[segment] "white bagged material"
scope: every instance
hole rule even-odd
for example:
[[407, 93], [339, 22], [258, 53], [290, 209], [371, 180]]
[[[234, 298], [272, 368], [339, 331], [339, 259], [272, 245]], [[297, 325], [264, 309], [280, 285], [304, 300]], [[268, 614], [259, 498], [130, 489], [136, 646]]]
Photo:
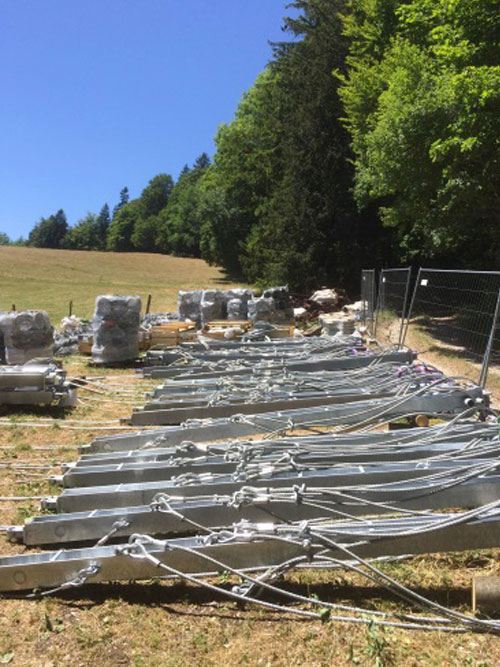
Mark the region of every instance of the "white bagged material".
[[352, 335], [355, 330], [355, 318], [341, 313], [330, 313], [328, 314], [321, 314], [318, 319], [320, 324], [322, 325], [323, 333], [332, 336], [339, 334], [343, 336]]
[[338, 303], [339, 299], [337, 292], [333, 289], [329, 289], [325, 288], [320, 290], [315, 291], [310, 298], [313, 301], [323, 306], [335, 307]]
[[343, 307], [343, 311], [349, 314], [354, 316], [358, 321], [363, 319], [364, 314], [368, 312], [368, 301], [358, 301], [351, 304], [346, 305]]
[[80, 318], [74, 315], [72, 315], [67, 317], [63, 317], [60, 324], [60, 328], [62, 331], [70, 333], [82, 326], [82, 322]]
[[93, 337], [92, 356], [93, 360], [99, 363], [110, 363], [130, 361], [136, 359], [139, 353], [138, 344], [138, 335], [140, 322], [141, 300], [139, 296], [126, 296], [102, 295], [97, 297], [93, 322]]

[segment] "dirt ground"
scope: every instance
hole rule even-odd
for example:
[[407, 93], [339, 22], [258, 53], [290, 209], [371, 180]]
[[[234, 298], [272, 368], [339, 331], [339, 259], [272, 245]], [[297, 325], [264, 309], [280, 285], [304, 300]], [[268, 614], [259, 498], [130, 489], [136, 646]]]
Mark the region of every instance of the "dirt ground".
[[[53, 667], [100, 665], [104, 666], [249, 665], [275, 666], [308, 665], [413, 665], [494, 666], [500, 664], [500, 639], [494, 636], [469, 633], [458, 635], [412, 631], [298, 619], [249, 605], [243, 609], [233, 602], [210, 594], [197, 587], [167, 580], [93, 585], [40, 600], [0, 598], [0, 664]], [[30, 411], [10, 413], [0, 432], [0, 524], [19, 524], [40, 512], [38, 497], [59, 492], [47, 482], [48, 474], [59, 472], [58, 463], [77, 459], [77, 447], [106, 432], [91, 423], [107, 421], [116, 428], [119, 418], [129, 416], [132, 406], [142, 403], [143, 394], [154, 384], [129, 370], [102, 370], [88, 367], [84, 359], [74, 358], [64, 363], [70, 376], [104, 377], [113, 390], [105, 395], [81, 390], [82, 401], [72, 414], [47, 419], [47, 415]], [[434, 600], [470, 613], [470, 588], [473, 575], [500, 573], [500, 552], [494, 550], [411, 558], [383, 566], [396, 578]], [[311, 597], [387, 610], [409, 611], [408, 607], [379, 588], [360, 581], [345, 571], [325, 572], [305, 571], [287, 576], [288, 588]], [[0, 554], [25, 553], [24, 546], [10, 544], [0, 532]], [[30, 496], [34, 499], [22, 502], [7, 499], [12, 496]], [[21, 425], [26, 421], [47, 425], [40, 429]]]

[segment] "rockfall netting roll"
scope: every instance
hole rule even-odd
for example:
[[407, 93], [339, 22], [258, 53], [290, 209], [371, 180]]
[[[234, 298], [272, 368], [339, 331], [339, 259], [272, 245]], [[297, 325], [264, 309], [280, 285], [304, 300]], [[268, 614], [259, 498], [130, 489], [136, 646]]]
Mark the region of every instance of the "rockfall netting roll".
[[0, 328], [3, 338], [5, 362], [10, 365], [21, 364], [38, 357], [51, 358], [53, 353], [54, 331], [46, 311], [27, 310], [18, 312], [5, 312], [0, 315]]
[[139, 355], [138, 342], [138, 334], [140, 322], [141, 300], [139, 296], [127, 296], [101, 295], [96, 298], [96, 304], [93, 322], [93, 334], [94, 340], [92, 348], [92, 359], [99, 363], [111, 363], [131, 361]]

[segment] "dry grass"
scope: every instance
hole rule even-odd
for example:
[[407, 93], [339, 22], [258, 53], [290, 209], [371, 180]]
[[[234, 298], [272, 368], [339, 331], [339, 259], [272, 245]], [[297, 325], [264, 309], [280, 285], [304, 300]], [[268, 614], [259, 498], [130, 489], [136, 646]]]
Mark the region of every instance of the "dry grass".
[[[449, 376], [459, 376], [478, 381], [481, 369], [480, 363], [457, 354], [457, 350], [443, 342], [435, 339], [420, 326], [412, 322], [409, 327], [406, 341], [406, 345], [418, 351], [419, 358], [438, 368]], [[495, 407], [500, 406], [500, 367], [491, 364], [488, 374], [486, 388], [491, 393], [492, 403]]]
[[[245, 665], [282, 666], [400, 665], [493, 666], [500, 664], [500, 641], [497, 637], [471, 634], [457, 635], [377, 629], [350, 625], [297, 620], [250, 606], [244, 609], [225, 599], [216, 597], [188, 584], [148, 581], [139, 583], [95, 585], [42, 600], [0, 599], [0, 663], [32, 667], [87, 666], [191, 666]], [[0, 270], [4, 286], [2, 308], [15, 301], [18, 307], [45, 307], [55, 320], [65, 313], [65, 302], [73, 297], [77, 314], [90, 314], [95, 294], [106, 291], [152, 293], [154, 310], [173, 307], [177, 288], [218, 284], [222, 274], [196, 260], [175, 259], [152, 255], [122, 255], [0, 248]], [[104, 433], [99, 430], [65, 430], [71, 419], [87, 422], [109, 420], [118, 425], [119, 418], [129, 416], [132, 404], [138, 404], [152, 384], [129, 371], [90, 369], [84, 359], [72, 358], [65, 363], [70, 375], [106, 376], [106, 383], [119, 382], [134, 394], [126, 399], [112, 393], [105, 397], [81, 391], [83, 401], [71, 415], [54, 414], [51, 428], [27, 428], [18, 424], [25, 420], [39, 421], [48, 415], [31, 410], [8, 413], [13, 425], [0, 427], [0, 464], [39, 463], [41, 467], [34, 478], [16, 469], [0, 471], [0, 496], [15, 495], [34, 496], [58, 493], [47, 481], [48, 474], [59, 471], [57, 463], [76, 460], [77, 447]], [[472, 575], [500, 573], [500, 559], [497, 550], [417, 557], [385, 566], [390, 574], [430, 598], [463, 611], [468, 611]], [[288, 585], [299, 592], [339, 602], [382, 609], [406, 611], [406, 606], [348, 573], [306, 572], [288, 576]], [[0, 502], [0, 524], [18, 524], [39, 512], [39, 501]], [[0, 554], [24, 553], [23, 546], [9, 544], [0, 533]], [[47, 279], [42, 268], [55, 272], [52, 280]], [[410, 343], [423, 349], [424, 339]], [[7, 270], [16, 263], [16, 276]]]
[[[244, 609], [225, 599], [216, 597], [192, 586], [171, 582], [148, 582], [96, 585], [44, 600], [0, 599], [0, 664], [55, 667], [61, 665], [83, 666], [200, 665], [309, 665], [454, 665], [497, 665], [500, 661], [500, 641], [493, 636], [429, 634], [414, 631], [370, 629], [351, 625], [302, 621], [249, 606]], [[139, 404], [143, 393], [152, 385], [129, 371], [90, 369], [83, 360], [73, 358], [66, 364], [71, 375], [107, 376], [107, 383], [120, 382], [138, 397], [125, 400], [111, 393], [105, 399], [119, 402], [101, 403], [88, 399], [103, 398], [87, 392], [79, 392], [84, 401], [70, 416], [55, 415], [52, 428], [36, 429], [19, 426], [16, 422], [42, 419], [31, 410], [11, 414], [12, 426], [2, 427], [0, 463], [38, 462], [57, 470], [57, 462], [76, 460], [77, 445], [88, 442], [103, 431], [72, 431], [61, 428], [73, 419], [89, 422], [107, 419], [115, 421], [129, 414], [133, 403]], [[468, 611], [471, 577], [476, 573], [497, 573], [500, 568], [498, 553], [494, 550], [474, 553], [448, 554], [413, 558], [400, 563], [385, 566], [392, 575], [433, 599], [464, 611]], [[335, 601], [383, 609], [407, 610], [406, 606], [397, 602], [380, 589], [362, 582], [353, 575], [338, 572], [334, 573], [303, 573], [288, 577], [288, 585], [299, 592]], [[0, 495], [44, 495], [58, 492], [45, 481], [51, 470], [39, 470], [40, 477], [29, 477], [19, 471], [1, 472]], [[14, 503], [0, 501], [0, 524], [20, 523], [40, 510], [38, 501]], [[0, 553], [23, 553], [23, 547], [10, 544], [0, 537]]]
[[148, 294], [152, 294], [152, 310], [159, 312], [176, 309], [178, 290], [205, 287], [230, 287], [222, 271], [215, 267], [208, 266], [203, 260], [142, 253], [105, 253], [93, 251], [49, 250], [44, 249], [0, 246], [0, 310], [9, 310], [14, 303], [18, 311], [31, 308], [46, 310], [55, 325], [68, 311], [69, 300], [73, 300], [73, 312], [82, 317], [92, 316], [96, 295], [108, 293], [141, 295], [145, 307]]

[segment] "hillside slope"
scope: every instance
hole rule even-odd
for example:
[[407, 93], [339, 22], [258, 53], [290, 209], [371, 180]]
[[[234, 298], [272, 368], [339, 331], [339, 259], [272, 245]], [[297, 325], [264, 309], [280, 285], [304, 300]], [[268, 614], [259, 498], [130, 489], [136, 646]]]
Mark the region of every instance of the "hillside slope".
[[142, 253], [106, 253], [94, 251], [78, 251], [0, 246], [0, 310], [10, 310], [12, 303], [19, 310], [31, 308], [46, 310], [56, 326], [61, 317], [67, 314], [69, 301], [73, 299], [73, 313], [83, 317], [92, 316], [96, 295], [108, 293], [141, 295], [144, 307], [148, 294], [152, 294], [152, 311], [175, 310], [178, 289], [218, 287], [230, 287], [234, 283], [227, 282], [221, 270], [206, 264], [203, 260]]

